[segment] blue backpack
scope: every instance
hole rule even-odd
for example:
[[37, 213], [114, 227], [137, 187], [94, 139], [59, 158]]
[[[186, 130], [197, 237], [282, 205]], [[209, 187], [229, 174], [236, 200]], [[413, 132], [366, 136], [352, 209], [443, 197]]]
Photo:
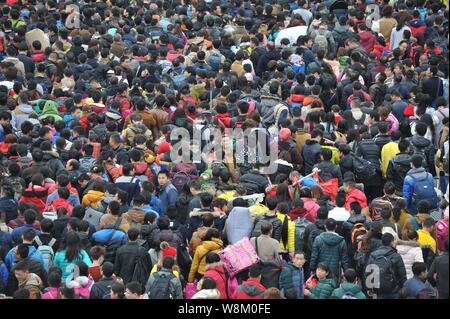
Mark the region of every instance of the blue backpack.
[[412, 176], [411, 176], [414, 181], [414, 185], [412, 199], [413, 205], [416, 210], [417, 208], [417, 204], [422, 200], [427, 200], [430, 205], [430, 209], [434, 209], [438, 207], [438, 203], [439, 201], [432, 182], [430, 183], [428, 176], [420, 181]]

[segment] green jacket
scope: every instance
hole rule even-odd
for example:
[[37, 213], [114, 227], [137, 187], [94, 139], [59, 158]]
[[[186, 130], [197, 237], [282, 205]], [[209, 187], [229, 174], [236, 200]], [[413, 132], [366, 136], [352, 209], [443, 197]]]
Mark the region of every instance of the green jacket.
[[347, 293], [351, 294], [352, 295], [358, 299], [366, 299], [366, 295], [362, 292], [362, 288], [358, 285], [347, 282], [345, 282], [341, 284], [340, 288], [335, 289], [332, 294], [333, 297], [336, 297], [340, 299]]
[[311, 299], [328, 299], [332, 294], [336, 286], [335, 281], [334, 279], [326, 279], [322, 280], [319, 280], [316, 287], [310, 289], [311, 295], [308, 297]]
[[47, 117], [52, 116], [54, 117], [55, 121], [62, 121], [63, 119], [58, 111], [57, 107], [57, 103], [53, 101], [49, 100], [48, 99], [45, 103], [44, 107], [40, 116], [39, 115], [39, 120], [41, 120], [47, 118]]

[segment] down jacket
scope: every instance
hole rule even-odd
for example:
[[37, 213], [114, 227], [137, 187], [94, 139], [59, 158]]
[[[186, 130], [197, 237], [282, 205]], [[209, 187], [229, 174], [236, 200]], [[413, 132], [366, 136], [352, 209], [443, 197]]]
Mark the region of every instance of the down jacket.
[[188, 282], [194, 282], [195, 277], [197, 273], [203, 275], [204, 275], [205, 271], [206, 263], [206, 255], [210, 252], [217, 252], [223, 249], [223, 241], [217, 238], [213, 238], [209, 241], [203, 241], [201, 245], [197, 247], [194, 256], [190, 270], [188, 280]]
[[333, 274], [339, 274], [340, 265], [342, 265], [345, 270], [349, 267], [349, 263], [347, 251], [347, 246], [344, 238], [336, 233], [332, 232], [324, 232], [319, 235], [314, 241], [313, 246], [311, 257], [311, 261], [310, 266], [312, 270], [316, 269], [318, 264], [322, 262], [326, 262]]
[[424, 262], [422, 250], [419, 243], [415, 241], [408, 241], [398, 240], [396, 247], [397, 251], [402, 258], [406, 271], [407, 280], [413, 277], [412, 269], [412, 265], [416, 262]]

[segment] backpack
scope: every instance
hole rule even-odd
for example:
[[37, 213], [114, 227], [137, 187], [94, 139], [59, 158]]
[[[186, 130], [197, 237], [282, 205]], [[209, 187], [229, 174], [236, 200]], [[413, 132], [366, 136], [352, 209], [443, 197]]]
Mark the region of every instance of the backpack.
[[312, 253], [314, 241], [320, 234], [324, 232], [324, 230], [317, 227], [314, 227], [316, 228], [311, 231], [307, 240], [307, 245], [306, 245], [309, 256]]
[[357, 120], [353, 118], [354, 122], [355, 129], [360, 129], [358, 128], [364, 125], [365, 119], [366, 119], [366, 115], [364, 112], [362, 116], [359, 120]]
[[175, 90], [180, 90], [186, 86], [187, 86], [187, 75], [183, 74], [180, 74], [175, 76], [171, 78], [173, 79], [172, 80], [173, 86]]
[[354, 294], [350, 292], [346, 292], [341, 298], [342, 299], [358, 299]]
[[295, 222], [295, 251], [297, 252], [301, 251], [301, 247], [304, 240], [303, 236], [305, 230], [307, 226], [311, 224], [305, 217], [299, 217]]
[[168, 274], [160, 272], [159, 272], [154, 275], [155, 277], [155, 281], [154, 281], [149, 293], [149, 299], [174, 299], [174, 296], [171, 285], [171, 280], [175, 278], [176, 278], [172, 273]]
[[212, 52], [209, 56], [207, 61], [208, 65], [210, 65], [213, 71], [217, 72], [220, 70], [221, 60], [221, 56], [220, 54], [216, 52]]
[[415, 179], [411, 174], [410, 176], [414, 182], [412, 198], [412, 202], [413, 206], [417, 209], [417, 204], [422, 200], [427, 200], [430, 205], [430, 209], [434, 209], [438, 207], [439, 200], [434, 187], [433, 182], [429, 182], [428, 175], [424, 180], [419, 180]]
[[86, 209], [85, 215], [83, 219], [84, 220], [88, 222], [95, 227], [96, 230], [99, 230], [100, 220], [103, 215], [103, 212], [98, 211], [93, 208], [90, 206], [89, 205]]
[[42, 255], [44, 263], [44, 269], [48, 272], [49, 269], [53, 266], [55, 254], [53, 248], [52, 248], [55, 243], [56, 243], [56, 239], [52, 238], [48, 244], [49, 245], [43, 245], [43, 244], [39, 237], [36, 236], [34, 240], [38, 246], [38, 250]]
[[370, 216], [373, 221], [380, 220], [381, 220], [381, 213], [383, 209], [383, 208], [388, 207], [392, 212], [393, 206], [393, 204], [389, 200], [384, 197], [380, 197], [382, 198], [377, 198], [373, 200], [369, 206]]
[[141, 283], [142, 284], [146, 284], [147, 281], [149, 276], [149, 273], [148, 268], [152, 265], [145, 265], [143, 256], [138, 255], [137, 257], [136, 255], [136, 261], [133, 273], [132, 280], [132, 281], [136, 281]]
[[181, 171], [175, 174], [172, 180], [173, 187], [174, 186], [177, 190], [178, 192], [182, 192], [185, 186], [186, 185], [191, 181], [191, 177], [188, 173]]
[[391, 293], [394, 289], [396, 280], [394, 272], [393, 266], [389, 258], [388, 259], [385, 255], [381, 255], [376, 251], [370, 255], [368, 261], [365, 272], [366, 273], [366, 277], [372, 274], [373, 269], [368, 266], [374, 266], [378, 267], [379, 274], [378, 279], [379, 277], [379, 286], [374, 289], [379, 292], [384, 292]]
[[412, 150], [412, 155], [410, 156], [416, 155], [420, 155], [423, 159], [422, 164], [424, 168], [428, 170], [428, 163], [426, 159], [425, 149], [416, 146], [412, 143], [410, 143]]
[[369, 161], [366, 160], [361, 157], [355, 156], [353, 156], [353, 165], [354, 169], [355, 177], [358, 182], [364, 182], [369, 180], [375, 176], [377, 172], [377, 169], [375, 165]]
[[283, 259], [279, 258], [277, 260], [273, 260], [265, 261], [260, 263], [262, 269], [261, 274], [261, 278], [260, 282], [266, 289], [271, 288], [279, 288], [280, 286], [279, 281], [281, 273], [284, 267]]
[[364, 224], [360, 223], [356, 223], [353, 228], [353, 229], [351, 233], [351, 244], [354, 252], [355, 251], [359, 248], [360, 244], [361, 246], [363, 236], [368, 233], [368, 231]]
[[326, 34], [318, 33], [321, 31], [319, 31], [314, 39], [314, 45], [319, 49], [321, 49], [325, 51], [326, 54], [328, 51], [328, 41], [325, 35]]
[[436, 224], [436, 229], [437, 239], [438, 249], [441, 251], [445, 251], [445, 240], [448, 236], [449, 232], [449, 229], [448, 220], [439, 220]]

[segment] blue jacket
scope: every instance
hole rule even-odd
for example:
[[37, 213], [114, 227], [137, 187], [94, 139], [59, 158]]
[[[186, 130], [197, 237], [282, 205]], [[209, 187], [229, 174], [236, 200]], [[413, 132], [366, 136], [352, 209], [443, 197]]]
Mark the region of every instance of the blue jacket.
[[8, 282], [9, 272], [5, 263], [1, 262], [0, 265], [0, 281], [1, 279], [3, 283], [3, 287], [6, 287]]
[[229, 244], [233, 244], [239, 241], [245, 237], [250, 237], [253, 229], [253, 220], [250, 212], [248, 208], [242, 207], [234, 207], [230, 213], [225, 223], [226, 233], [227, 239]]
[[161, 187], [158, 193], [158, 197], [160, 201], [161, 215], [165, 215], [168, 206], [175, 206], [178, 195], [178, 191], [170, 182], [165, 185]]
[[9, 221], [13, 220], [18, 217], [17, 212], [18, 203], [14, 198], [10, 197], [2, 197], [4, 198], [0, 198], [0, 211], [5, 212], [5, 218], [6, 216], [5, 224], [9, 223]]
[[21, 239], [22, 234], [27, 230], [31, 228], [32, 229], [35, 231], [37, 237], [38, 236], [40, 235], [40, 231], [36, 230], [33, 225], [25, 224], [22, 226], [14, 229], [12, 233], [12, 237], [13, 241], [17, 244]]
[[[75, 194], [71, 193], [70, 194], [68, 200], [73, 207], [80, 205], [80, 203], [79, 199]], [[58, 197], [58, 192], [56, 189], [54, 192], [50, 194], [47, 198], [46, 204], [48, 204], [57, 199]]]
[[416, 212], [416, 206], [418, 204], [413, 202], [413, 196], [414, 190], [415, 180], [420, 180], [427, 179], [430, 186], [434, 188], [434, 180], [433, 176], [429, 173], [422, 167], [416, 168], [409, 170], [404, 180], [403, 189], [403, 196], [407, 204], [407, 210], [412, 213]]
[[419, 278], [415, 276], [406, 281], [402, 287], [407, 288], [411, 291], [411, 295], [416, 298], [420, 295], [424, 296], [429, 297], [429, 288], [425, 283], [424, 281]]
[[304, 283], [304, 273], [303, 268], [298, 268], [290, 262], [287, 267], [284, 267], [280, 275], [279, 281], [281, 293], [285, 296], [287, 290], [295, 289], [297, 299], [303, 299], [304, 297], [303, 293]]
[[[28, 256], [34, 259], [39, 260], [44, 266], [44, 261], [41, 252], [36, 249], [33, 245], [28, 245], [29, 249], [29, 253]], [[5, 263], [9, 270], [15, 265], [17, 261], [14, 256], [14, 248], [12, 248], [7, 254], [5, 258]]]
[[0, 247], [7, 247], [8, 250], [14, 247], [14, 242], [13, 242], [11, 234], [10, 234], [6, 232], [0, 231]]

